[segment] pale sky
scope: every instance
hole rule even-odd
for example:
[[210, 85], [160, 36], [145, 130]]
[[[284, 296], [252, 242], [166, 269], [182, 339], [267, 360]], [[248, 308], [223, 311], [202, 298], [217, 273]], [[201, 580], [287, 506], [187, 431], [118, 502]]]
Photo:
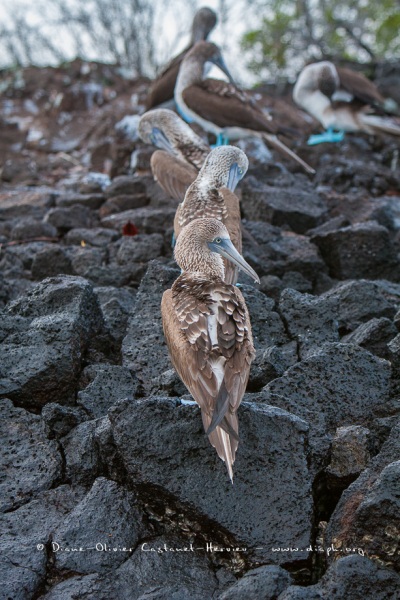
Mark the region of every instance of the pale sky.
[[[189, 39], [191, 23], [191, 4], [198, 8], [205, 5], [215, 10], [220, 19], [217, 26], [209, 38], [222, 47], [226, 62], [232, 73], [239, 83], [249, 85], [255, 82], [255, 78], [246, 67], [246, 62], [239, 44], [242, 35], [252, 27], [257, 27], [259, 20], [255, 14], [256, 10], [250, 10], [248, 0], [192, 0], [192, 3], [187, 0], [154, 0], [153, 5], [156, 9], [156, 17], [154, 23], [155, 39], [157, 40], [156, 51], [157, 60], [161, 64], [185, 47]], [[72, 43], [67, 32], [60, 27], [56, 30], [49, 25], [54, 14], [54, 4], [52, 0], [38, 0], [34, 3], [29, 0], [0, 0], [0, 23], [10, 24], [8, 14], [22, 14], [32, 26], [40, 25], [45, 33], [50, 35], [54, 45], [60, 46], [69, 59], [74, 58]], [[6, 62], [6, 57], [0, 41], [0, 66], [4, 66]], [[93, 51], [88, 58], [102, 60], [101, 54]], [[49, 57], [44, 54], [39, 61], [45, 64], [49, 62]], [[66, 5], [77, 0], [65, 0]], [[225, 23], [223, 17], [224, 13], [227, 17]], [[185, 36], [184, 30], [188, 32]]]

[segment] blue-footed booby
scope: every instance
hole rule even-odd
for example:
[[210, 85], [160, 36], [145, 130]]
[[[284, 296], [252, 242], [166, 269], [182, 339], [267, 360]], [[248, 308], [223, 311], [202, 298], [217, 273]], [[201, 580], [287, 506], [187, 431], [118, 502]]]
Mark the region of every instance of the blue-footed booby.
[[[192, 221], [199, 218], [212, 218], [221, 221], [226, 227], [232, 242], [238, 252], [242, 253], [242, 238], [241, 221], [239, 200], [234, 191], [238, 183], [244, 176], [248, 168], [248, 160], [244, 152], [237, 147], [229, 146], [221, 146], [213, 149], [207, 157], [197, 177], [187, 190], [183, 201], [177, 208], [174, 223], [174, 230], [175, 240], [177, 240], [183, 227]], [[238, 268], [228, 260], [224, 259], [225, 276], [224, 281], [230, 284], [236, 284], [238, 276]]]
[[344, 132], [355, 132], [360, 131], [372, 134], [381, 133], [400, 135], [400, 120], [385, 114], [385, 100], [375, 85], [363, 75], [346, 68], [338, 67], [328, 60], [307, 65], [300, 74], [294, 87], [293, 98], [296, 103], [319, 121], [327, 131], [323, 134], [311, 136], [308, 142], [311, 146], [323, 142], [334, 142], [343, 140]]
[[[207, 132], [214, 134], [217, 138], [217, 144], [224, 143], [226, 139], [234, 140], [251, 136], [261, 137], [267, 144], [271, 145], [284, 155], [293, 159], [309, 173], [315, 173], [314, 169], [307, 164], [283, 143], [279, 139], [276, 134], [285, 130], [267, 116], [249, 95], [237, 88], [223, 60], [220, 50], [216, 45], [209, 42], [204, 41], [196, 44], [187, 54], [181, 64], [175, 88], [175, 100], [179, 113], [189, 122], [194, 121], [201, 125]], [[230, 83], [205, 77], [208, 63], [215, 64], [229, 77]]]
[[203, 425], [210, 442], [226, 465], [231, 481], [233, 477], [232, 467], [239, 441], [237, 411], [246, 389], [251, 363], [255, 356], [248, 310], [240, 290], [224, 282], [224, 265], [222, 257], [227, 258], [258, 282], [258, 276], [233, 246], [226, 228], [220, 221], [213, 219], [196, 219], [184, 227], [177, 241], [175, 249], [175, 259], [183, 271], [171, 288], [163, 294], [161, 306], [163, 328], [172, 363], [183, 382], [201, 409]]
[[213, 10], [207, 7], [203, 7], [198, 10], [193, 19], [191, 40], [189, 44], [180, 54], [170, 61], [164, 69], [159, 73], [157, 77], [151, 85], [149, 89], [146, 101], [146, 110], [167, 102], [173, 100], [174, 96], [174, 90], [179, 68], [184, 57], [191, 48], [198, 42], [206, 39], [217, 23], [217, 16]]
[[189, 186], [195, 179], [206, 158], [210, 151], [209, 145], [199, 136], [173, 111], [166, 109], [154, 109], [142, 115], [139, 124], [139, 134], [145, 143], [152, 144], [161, 149], [153, 153], [151, 160], [151, 167], [154, 178], [166, 193], [177, 200], [182, 201]]

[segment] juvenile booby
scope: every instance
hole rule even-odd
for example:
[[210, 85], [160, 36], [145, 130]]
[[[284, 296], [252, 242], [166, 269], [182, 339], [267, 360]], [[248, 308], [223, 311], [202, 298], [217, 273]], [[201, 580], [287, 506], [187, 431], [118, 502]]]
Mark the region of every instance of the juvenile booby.
[[198, 10], [195, 15], [193, 20], [191, 40], [189, 44], [180, 54], [170, 61], [166, 67], [162, 70], [154, 81], [149, 89], [146, 101], [146, 110], [174, 99], [174, 90], [180, 65], [187, 52], [198, 42], [202, 40], [206, 40], [209, 34], [215, 26], [217, 22], [217, 16], [215, 12], [206, 6]]
[[235, 249], [225, 226], [215, 219], [195, 219], [182, 230], [175, 248], [176, 261], [183, 271], [171, 288], [164, 293], [161, 305], [163, 328], [172, 363], [179, 376], [200, 407], [205, 431], [220, 457], [226, 464], [230, 478], [233, 482], [233, 465], [239, 441], [237, 411], [245, 391], [249, 375], [251, 363], [255, 356], [248, 310], [240, 290], [224, 282], [224, 266], [222, 257], [227, 258], [259, 283], [259, 277]]
[[346, 68], [337, 67], [332, 62], [323, 61], [307, 65], [301, 72], [294, 87], [293, 98], [296, 103], [319, 121], [327, 131], [322, 135], [311, 136], [308, 143], [312, 145], [326, 141], [331, 142], [343, 140], [344, 132], [352, 132], [361, 131], [372, 134], [380, 133], [388, 133], [394, 135], [400, 135], [400, 121], [385, 114], [384, 104], [385, 100], [375, 85], [363, 75]]
[[151, 167], [154, 178], [166, 193], [177, 200], [182, 201], [189, 186], [195, 179], [206, 158], [210, 151], [210, 147], [173, 111], [166, 109], [154, 109], [146, 113], [141, 117], [138, 130], [140, 136], [145, 143], [152, 144], [161, 149], [153, 153], [151, 160]]
[[[183, 227], [192, 221], [201, 217], [217, 219], [226, 226], [231, 240], [237, 251], [241, 254], [242, 248], [242, 236], [239, 200], [234, 191], [238, 183], [244, 176], [248, 168], [248, 160], [244, 152], [238, 148], [231, 146], [220, 146], [212, 150], [207, 157], [197, 177], [187, 190], [183, 201], [177, 208], [174, 223], [174, 230], [175, 240], [177, 240]], [[228, 260], [224, 260], [225, 275], [224, 282], [231, 284], [236, 284], [238, 275], [238, 268]]]
[[[316, 173], [313, 169], [278, 139], [276, 134], [283, 131], [273, 120], [268, 118], [254, 100], [234, 85], [233, 80], [224, 62], [219, 48], [214, 44], [204, 41], [196, 44], [187, 54], [181, 64], [175, 88], [175, 101], [180, 113], [188, 122], [194, 121], [201, 125], [204, 129], [217, 137], [217, 143], [224, 143], [226, 139], [238, 139], [251, 136], [258, 136], [286, 156], [290, 157], [302, 166], [308, 173]], [[215, 64], [229, 77], [230, 83], [205, 77], [208, 63]]]

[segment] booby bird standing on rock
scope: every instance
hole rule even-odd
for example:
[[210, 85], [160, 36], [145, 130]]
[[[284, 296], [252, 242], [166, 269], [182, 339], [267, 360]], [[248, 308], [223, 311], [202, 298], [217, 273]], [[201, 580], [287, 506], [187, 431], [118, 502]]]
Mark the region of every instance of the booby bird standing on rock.
[[337, 67], [331, 61], [308, 64], [301, 72], [294, 87], [293, 98], [296, 103], [319, 121], [327, 130], [324, 134], [311, 136], [308, 143], [314, 145], [323, 142], [334, 142], [343, 140], [344, 132], [352, 132], [361, 131], [372, 134], [381, 133], [388, 133], [394, 135], [400, 135], [400, 121], [385, 114], [384, 104], [385, 100], [374, 84], [363, 75], [346, 68]]
[[166, 193], [177, 200], [181, 201], [190, 185], [195, 179], [206, 158], [210, 151], [209, 145], [199, 136], [173, 111], [166, 109], [155, 109], [143, 114], [140, 120], [138, 129], [140, 137], [145, 143], [152, 144], [161, 149], [154, 152], [151, 158], [151, 167], [154, 178]]
[[182, 230], [175, 248], [175, 259], [183, 271], [171, 288], [163, 294], [161, 309], [164, 333], [173, 365], [185, 385], [201, 409], [202, 418], [205, 431], [220, 457], [226, 464], [231, 481], [233, 477], [232, 467], [239, 441], [237, 411], [246, 389], [251, 363], [255, 356], [248, 310], [240, 290], [224, 282], [224, 266], [222, 257], [227, 258], [259, 283], [259, 277], [235, 249], [225, 226], [215, 219], [195, 219]]
[[[194, 121], [201, 125], [205, 130], [217, 136], [217, 145], [225, 143], [227, 139], [235, 140], [251, 136], [261, 137], [266, 143], [271, 145], [283, 154], [290, 157], [303, 167], [308, 173], [316, 173], [313, 169], [277, 138], [276, 133], [280, 132], [279, 126], [267, 117], [256, 103], [245, 93], [236, 87], [217, 46], [206, 41], [197, 43], [187, 54], [181, 64], [175, 88], [175, 101], [181, 115], [189, 122]], [[231, 83], [213, 79], [205, 79], [205, 71], [208, 63], [215, 64], [227, 75]]]
[[[242, 236], [239, 200], [234, 191], [238, 183], [244, 176], [248, 168], [248, 160], [244, 152], [238, 148], [231, 146], [221, 146], [213, 149], [207, 157], [197, 177], [187, 190], [184, 200], [177, 208], [174, 223], [174, 236], [177, 241], [183, 227], [192, 221], [200, 217], [217, 219], [225, 225], [228, 231], [231, 241], [238, 252], [242, 253]], [[236, 284], [238, 276], [238, 268], [228, 260], [224, 259], [225, 276], [224, 281], [230, 284]]]
[[161, 71], [150, 87], [148, 93], [146, 101], [146, 110], [174, 99], [174, 90], [179, 69], [182, 61], [187, 52], [198, 42], [202, 40], [206, 40], [209, 34], [216, 25], [217, 21], [217, 16], [214, 11], [207, 7], [203, 7], [198, 10], [193, 19], [191, 40], [189, 44], [180, 54], [170, 61], [166, 67]]

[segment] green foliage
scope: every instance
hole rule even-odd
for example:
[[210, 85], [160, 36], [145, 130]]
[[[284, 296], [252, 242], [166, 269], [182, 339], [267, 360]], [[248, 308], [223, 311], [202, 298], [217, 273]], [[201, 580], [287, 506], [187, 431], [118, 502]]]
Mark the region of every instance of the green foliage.
[[248, 67], [257, 75], [290, 73], [302, 67], [307, 61], [338, 57], [365, 62], [387, 58], [392, 58], [400, 53], [400, 13], [397, 0], [381, 0], [374, 2], [367, 0], [348, 0], [345, 4], [340, 0], [271, 0], [260, 3], [264, 15], [258, 29], [250, 31], [243, 36], [241, 43], [243, 49], [249, 56]]

